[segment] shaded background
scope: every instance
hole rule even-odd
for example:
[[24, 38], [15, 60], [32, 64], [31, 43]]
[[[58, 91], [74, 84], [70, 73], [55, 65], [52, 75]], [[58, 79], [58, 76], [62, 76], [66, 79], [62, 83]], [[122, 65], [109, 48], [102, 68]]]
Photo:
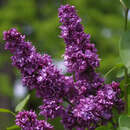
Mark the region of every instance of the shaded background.
[[[26, 96], [27, 92], [26, 88], [22, 86], [20, 78], [20, 74], [15, 68], [11, 66], [10, 53], [4, 50], [4, 43], [2, 39], [3, 35], [2, 32], [11, 28], [15, 27], [21, 32], [26, 35], [28, 40], [32, 41], [32, 42], [36, 47], [39, 52], [43, 53], [47, 53], [51, 55], [58, 67], [65, 69], [63, 65], [63, 60], [62, 55], [64, 52], [64, 44], [63, 40], [59, 38], [60, 31], [59, 26], [58, 12], [57, 10], [61, 4], [65, 4], [67, 2], [64, 0], [0, 0], [0, 108], [5, 108], [10, 109], [13, 111], [16, 105], [20, 100]], [[124, 17], [122, 8], [119, 1], [120, 0], [68, 0], [68, 3], [72, 5], [72, 4], [76, 6], [78, 13], [82, 19], [82, 24], [84, 25], [86, 33], [90, 33], [92, 42], [95, 43], [98, 49], [101, 60], [101, 67], [96, 71], [101, 71], [103, 75], [111, 68], [116, 64], [120, 62], [118, 50], [118, 44], [124, 25]], [[5, 128], [14, 124], [14, 119], [10, 114], [0, 113], [0, 130], [5, 130]], [[42, 100], [35, 98], [35, 92], [31, 90], [31, 98], [25, 109], [32, 109], [38, 111], [37, 105], [38, 107]], [[52, 123], [57, 125], [55, 125], [55, 130], [61, 130], [64, 128], [60, 124], [58, 118]], [[115, 78], [116, 72], [112, 73], [107, 81], [108, 82]]]

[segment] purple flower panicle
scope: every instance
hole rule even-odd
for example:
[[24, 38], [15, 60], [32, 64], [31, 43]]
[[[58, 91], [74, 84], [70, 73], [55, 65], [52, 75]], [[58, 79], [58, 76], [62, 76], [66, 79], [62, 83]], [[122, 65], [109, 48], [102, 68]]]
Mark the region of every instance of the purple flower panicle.
[[68, 71], [71, 72], [81, 72], [88, 69], [92, 68], [94, 69], [99, 66], [100, 59], [98, 57], [97, 50], [95, 47], [95, 45], [90, 43], [90, 35], [85, 33], [84, 32], [83, 26], [80, 24], [81, 20], [77, 14], [77, 13], [74, 6], [66, 5], [65, 6], [61, 6], [59, 9], [59, 15], [60, 21], [62, 24], [60, 27], [62, 31], [61, 34], [61, 38], [63, 38], [66, 44], [65, 55], [64, 53], [65, 65], [68, 67]]
[[12, 64], [16, 67], [21, 71], [23, 84], [29, 88], [30, 89], [36, 89], [37, 96], [43, 99], [44, 100], [43, 104], [40, 108], [41, 112], [39, 112], [47, 118], [54, 118], [57, 116], [59, 116], [62, 110], [62, 105], [61, 107], [63, 97], [67, 97], [68, 100], [73, 100], [73, 99], [77, 93], [77, 91], [75, 87], [74, 86], [74, 82], [72, 78], [72, 77], [65, 76], [53, 65], [51, 57], [46, 54], [40, 55], [42, 54], [37, 53], [35, 47], [31, 45], [33, 44], [30, 42], [26, 42], [25, 40], [25, 36], [18, 32], [16, 29], [13, 28], [8, 31], [4, 31], [4, 40], [6, 41], [5, 48], [5, 49], [10, 51], [13, 55], [11, 58], [12, 60]]
[[101, 76], [95, 72], [95, 69], [99, 66], [100, 60], [97, 53], [97, 48], [96, 50], [95, 45], [90, 42], [90, 35], [85, 33], [84, 30], [84, 29], [80, 22], [81, 22], [81, 18], [78, 16], [74, 6], [66, 5], [65, 6], [61, 6], [59, 9], [59, 14], [60, 22], [63, 24], [60, 26], [61, 30], [61, 38], [63, 38], [66, 44], [66, 47], [64, 57], [65, 65], [67, 66], [68, 70], [68, 72], [75, 73], [76, 83], [75, 85], [79, 92], [79, 94], [89, 95], [90, 94], [94, 94], [97, 89], [102, 86], [104, 81], [103, 78], [99, 77]]
[[17, 125], [21, 128], [23, 129], [21, 130], [54, 130], [53, 127], [54, 126], [52, 126], [44, 120], [37, 120], [37, 114], [36, 116], [35, 112], [31, 111], [21, 111], [23, 112], [19, 112], [16, 116], [16, 121], [15, 119], [16, 125]]
[[[63, 88], [64, 81], [62, 80], [64, 77], [64, 76], [60, 74], [59, 70], [52, 64], [52, 60], [51, 57], [46, 54], [42, 55], [36, 52], [36, 50], [34, 46], [32, 46], [31, 42], [26, 42], [25, 40], [25, 36], [21, 35], [17, 30], [13, 28], [8, 31], [4, 32], [4, 40], [6, 41], [5, 48], [6, 50], [10, 50], [13, 55], [11, 58], [12, 60], [12, 64], [18, 68], [21, 71], [22, 75], [22, 80], [25, 86], [27, 86], [31, 89], [36, 88], [37, 92], [39, 97], [45, 98], [46, 97], [51, 97], [51, 99], [53, 95], [57, 97], [59, 97], [63, 94], [61, 92]], [[58, 90], [60, 91], [58, 94]]]

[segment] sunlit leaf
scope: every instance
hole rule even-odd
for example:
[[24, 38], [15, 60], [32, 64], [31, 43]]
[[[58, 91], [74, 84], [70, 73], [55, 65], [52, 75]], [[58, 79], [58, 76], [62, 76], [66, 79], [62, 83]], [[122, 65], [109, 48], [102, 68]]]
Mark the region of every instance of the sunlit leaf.
[[108, 128], [104, 126], [102, 126], [95, 129], [98, 130], [106, 130]]
[[0, 112], [5, 113], [9, 113], [13, 115], [14, 117], [15, 115], [15, 113], [14, 113], [10, 110], [2, 108], [0, 108]]
[[22, 109], [23, 111], [23, 109], [27, 103], [30, 97], [30, 95], [27, 95], [26, 98], [25, 98], [16, 106], [15, 111], [16, 112], [20, 112]]
[[20, 129], [19, 126], [15, 125], [11, 126], [5, 129], [8, 130], [16, 130]]
[[120, 127], [119, 130], [130, 130], [130, 128], [124, 127]]
[[120, 130], [130, 130], [130, 117], [126, 115], [121, 115], [119, 118], [119, 126]]
[[112, 72], [117, 69], [120, 69], [124, 67], [124, 65], [122, 64], [118, 64], [116, 65], [107, 72], [104, 76], [105, 77], [106, 77]]

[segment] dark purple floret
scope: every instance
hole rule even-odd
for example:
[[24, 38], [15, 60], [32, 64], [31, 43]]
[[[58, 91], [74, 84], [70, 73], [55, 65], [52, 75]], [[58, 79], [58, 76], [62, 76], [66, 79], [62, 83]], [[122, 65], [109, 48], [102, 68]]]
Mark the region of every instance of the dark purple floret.
[[15, 119], [16, 125], [20, 126], [23, 130], [34, 130], [37, 125], [37, 114], [36, 116], [35, 112], [31, 111], [22, 111], [24, 112], [19, 112], [16, 116], [16, 121]]
[[7, 40], [13, 42], [11, 41], [19, 42], [23, 42], [25, 38], [25, 35], [22, 36], [19, 32], [16, 32], [18, 31], [14, 28], [13, 28], [8, 31], [4, 31], [3, 33], [4, 35], [3, 40]]
[[72, 112], [74, 115], [74, 117], [78, 119], [82, 125], [80, 126], [80, 125], [79, 123], [79, 127], [81, 127], [82, 127], [94, 130], [98, 125], [98, 124], [101, 120], [100, 114], [97, 109], [98, 103], [97, 105], [95, 98], [97, 97], [90, 95], [92, 96], [90, 96], [86, 98], [85, 97], [80, 99], [79, 102], [74, 108]]
[[41, 106], [40, 107], [41, 112], [39, 113], [42, 115], [47, 119], [49, 118], [53, 119], [59, 116], [61, 116], [61, 114], [63, 111], [63, 106], [60, 104], [64, 101], [62, 101], [55, 99], [44, 99], [43, 101], [43, 105]]
[[54, 127], [49, 124], [49, 123], [44, 120], [38, 120], [38, 124], [37, 125], [36, 130], [54, 130]]
[[110, 84], [103, 85], [105, 86], [101, 88], [97, 93], [98, 103], [102, 105], [103, 105], [104, 108], [107, 109], [111, 110], [113, 106], [114, 109], [115, 108], [120, 112], [122, 112], [124, 109], [124, 103], [122, 99], [121, 100], [121, 95], [120, 91], [121, 91], [119, 87], [120, 84], [116, 82], [115, 83], [114, 81]]
[[72, 112], [70, 111], [72, 111], [72, 107], [70, 106], [68, 106], [64, 112], [63, 112], [61, 116], [62, 118], [62, 120], [61, 121], [64, 126], [64, 128], [68, 130], [72, 130], [72, 129], [77, 127], [78, 123], [77, 125], [77, 119], [74, 117]]
[[79, 95], [77, 88], [76, 89], [74, 81], [73, 76], [65, 76], [64, 81], [65, 81], [64, 94], [64, 99], [63, 97], [64, 101], [66, 98], [68, 101], [72, 103], [76, 101], [75, 100]]
[[100, 76], [101, 75], [97, 73], [93, 70], [89, 71], [87, 71], [80, 73], [75, 73], [75, 77], [76, 79], [75, 85], [78, 90], [80, 95], [82, 95], [87, 96], [91, 94], [95, 94], [98, 89], [102, 87], [104, 83], [104, 79]]
[[37, 114], [36, 116], [35, 112], [31, 111], [21, 111], [23, 112], [19, 112], [16, 116], [16, 121], [15, 119], [16, 125], [17, 125], [21, 128], [23, 129], [21, 130], [54, 130], [53, 127], [54, 126], [52, 126], [44, 120], [37, 120]]
[[91, 68], [95, 68], [99, 66], [99, 63], [100, 59], [98, 59], [98, 55], [89, 48], [86, 47], [92, 45], [93, 45], [95, 44], [86, 44], [86, 46], [85, 46], [81, 49], [82, 48], [78, 48], [80, 47], [76, 45], [70, 45], [66, 46], [66, 48], [64, 56], [65, 65], [67, 66], [68, 70], [68, 72], [82, 72], [86, 70], [89, 70]]

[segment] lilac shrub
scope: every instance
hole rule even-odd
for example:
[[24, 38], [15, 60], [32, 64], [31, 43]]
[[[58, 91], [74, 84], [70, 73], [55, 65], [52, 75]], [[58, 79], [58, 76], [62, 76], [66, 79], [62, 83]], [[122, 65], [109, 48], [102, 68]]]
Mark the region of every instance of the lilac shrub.
[[[40, 114], [44, 116], [45, 119], [53, 119], [59, 116], [63, 119], [61, 121], [66, 129], [71, 130], [75, 128], [78, 130], [85, 130], [86, 127], [89, 130], [94, 130], [98, 127], [102, 125], [106, 125], [110, 121], [111, 123], [113, 116], [113, 108], [117, 110], [120, 114], [124, 109], [124, 104], [120, 96], [121, 95], [121, 91], [119, 87], [119, 83], [113, 81], [111, 84], [105, 84], [104, 79], [96, 72], [96, 68], [100, 66], [100, 59], [97, 53], [95, 46], [90, 39], [90, 35], [85, 33], [83, 27], [80, 22], [82, 21], [77, 14], [74, 6], [66, 5], [62, 5], [59, 9], [59, 15], [61, 26], [60, 25], [61, 33], [60, 37], [64, 39], [66, 45], [64, 57], [65, 64], [67, 67], [68, 72], [72, 74], [72, 76], [66, 76], [61, 73], [54, 65], [50, 56], [46, 54], [39, 54], [36, 50], [32, 43], [25, 40], [25, 35], [23, 35], [14, 28], [4, 32], [4, 39], [6, 42], [5, 49], [10, 51], [14, 55], [11, 57], [13, 66], [20, 70], [22, 77], [23, 84], [28, 87], [29, 90], [35, 89], [38, 97], [42, 99], [43, 103], [40, 107]], [[24, 130], [51, 130], [54, 128], [44, 120], [37, 120], [36, 114], [32, 111], [24, 111], [18, 113], [16, 117], [16, 125], [20, 126]], [[67, 102], [67, 106], [64, 105], [64, 102]]]

